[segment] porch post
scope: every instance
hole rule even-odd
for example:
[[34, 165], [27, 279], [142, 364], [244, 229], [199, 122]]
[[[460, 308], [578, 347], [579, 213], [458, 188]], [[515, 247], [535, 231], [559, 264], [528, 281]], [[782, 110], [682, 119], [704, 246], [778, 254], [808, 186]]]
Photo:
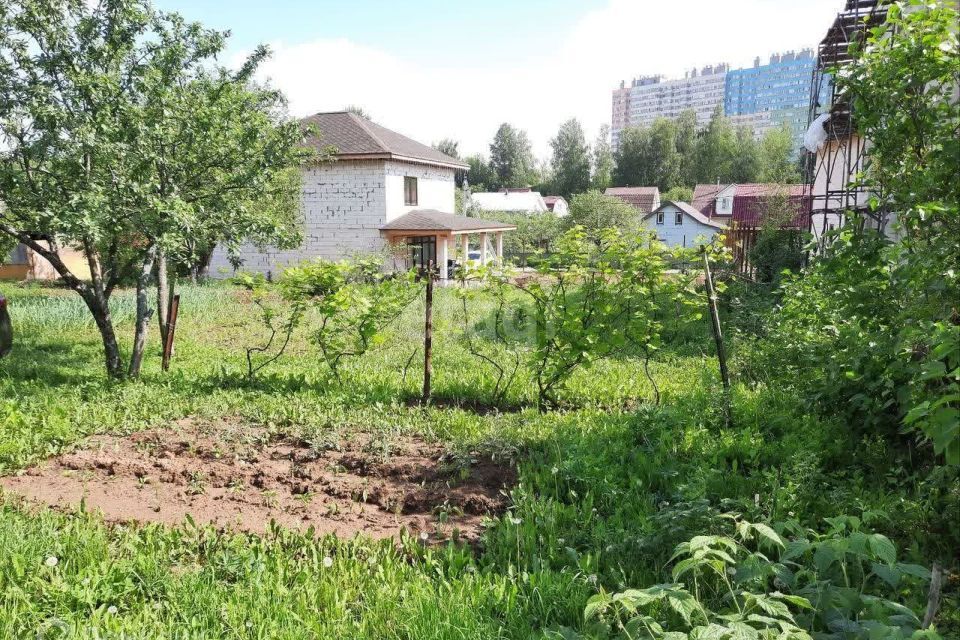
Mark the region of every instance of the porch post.
[[436, 242], [438, 250], [438, 271], [439, 279], [444, 281], [448, 279], [448, 239], [446, 235], [438, 235], [436, 237]]
[[496, 234], [496, 254], [498, 263], [503, 264], [503, 232], [499, 230]]
[[466, 269], [467, 267], [467, 262], [469, 258], [469, 234], [465, 233], [461, 235], [463, 268]]
[[485, 231], [480, 233], [481, 257], [481, 266], [486, 266], [487, 262], [487, 241], [488, 235]]

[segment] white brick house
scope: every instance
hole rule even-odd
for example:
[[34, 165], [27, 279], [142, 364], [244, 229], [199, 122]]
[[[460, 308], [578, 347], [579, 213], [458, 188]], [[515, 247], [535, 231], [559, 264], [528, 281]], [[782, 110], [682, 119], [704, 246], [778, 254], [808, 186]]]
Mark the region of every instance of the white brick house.
[[[303, 120], [304, 125], [315, 127], [319, 134], [307, 142], [316, 148], [335, 147], [334, 161], [304, 167], [301, 203], [303, 219], [303, 245], [293, 250], [260, 249], [248, 244], [238, 254], [243, 270], [277, 274], [286, 267], [313, 258], [340, 259], [355, 254], [379, 251], [385, 247], [388, 234], [393, 242], [406, 238], [395, 231], [405, 226], [397, 221], [410, 212], [428, 210], [442, 221], [461, 219], [459, 224], [445, 224], [436, 230], [417, 229], [420, 238], [433, 230], [434, 242], [452, 240], [449, 228], [475, 227], [455, 215], [455, 171], [468, 169], [467, 164], [352, 113], [335, 112], [316, 114]], [[218, 246], [211, 260], [210, 273], [215, 277], [231, 276], [234, 270], [226, 251]], [[389, 233], [382, 228], [394, 222]], [[491, 225], [481, 225], [487, 232]], [[501, 224], [501, 230], [512, 228]]]

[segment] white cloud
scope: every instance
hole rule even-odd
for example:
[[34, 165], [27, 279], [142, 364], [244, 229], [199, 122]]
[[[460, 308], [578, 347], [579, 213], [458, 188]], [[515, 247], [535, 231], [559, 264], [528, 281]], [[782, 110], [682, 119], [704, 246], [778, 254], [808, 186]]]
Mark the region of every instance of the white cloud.
[[605, 7], [587, 14], [567, 33], [556, 33], [556, 48], [505, 66], [461, 68], [447, 54], [449, 44], [438, 40], [436, 64], [415, 64], [397, 53], [358, 44], [347, 39], [326, 39], [294, 44], [274, 43], [274, 57], [264, 65], [264, 75], [287, 94], [294, 116], [339, 109], [349, 104], [361, 105], [380, 123], [426, 143], [448, 136], [458, 140], [465, 152], [485, 151], [499, 123], [507, 121], [528, 131], [538, 155], [547, 156], [549, 139], [562, 121], [575, 116], [582, 121], [591, 139], [600, 125], [610, 120], [610, 90], [635, 75], [661, 73], [678, 77], [685, 69], [722, 62], [748, 66], [757, 54], [764, 60], [770, 52], [814, 46], [829, 26], [841, 0], [675, 0], [671, 2], [639, 0], [613, 0]]

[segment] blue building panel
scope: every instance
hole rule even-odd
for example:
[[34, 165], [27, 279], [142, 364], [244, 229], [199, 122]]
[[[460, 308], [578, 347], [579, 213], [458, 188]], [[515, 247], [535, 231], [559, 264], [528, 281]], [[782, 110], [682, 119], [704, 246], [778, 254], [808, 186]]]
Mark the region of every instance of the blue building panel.
[[725, 86], [724, 107], [725, 114], [729, 116], [763, 113], [769, 114], [770, 126], [779, 126], [785, 123], [790, 127], [797, 145], [801, 141], [806, 125], [812, 79], [816, 60], [812, 50], [805, 50], [798, 53], [774, 54], [768, 64], [761, 65], [758, 58], [753, 67], [732, 70], [727, 73]]

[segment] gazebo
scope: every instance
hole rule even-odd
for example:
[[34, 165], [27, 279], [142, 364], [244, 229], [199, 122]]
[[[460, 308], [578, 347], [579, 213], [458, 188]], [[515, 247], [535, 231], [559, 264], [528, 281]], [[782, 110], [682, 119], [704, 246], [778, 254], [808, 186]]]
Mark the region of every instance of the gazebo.
[[470, 235], [478, 235], [480, 244], [479, 259], [482, 266], [492, 260], [503, 261], [503, 232], [517, 229], [514, 225], [427, 209], [411, 211], [393, 220], [380, 228], [381, 235], [394, 247], [405, 246], [409, 248], [409, 258], [413, 267], [424, 268], [433, 263], [438, 269], [440, 280], [446, 280], [449, 276], [448, 263], [456, 259], [459, 244], [462, 264], [466, 265], [470, 255]]

